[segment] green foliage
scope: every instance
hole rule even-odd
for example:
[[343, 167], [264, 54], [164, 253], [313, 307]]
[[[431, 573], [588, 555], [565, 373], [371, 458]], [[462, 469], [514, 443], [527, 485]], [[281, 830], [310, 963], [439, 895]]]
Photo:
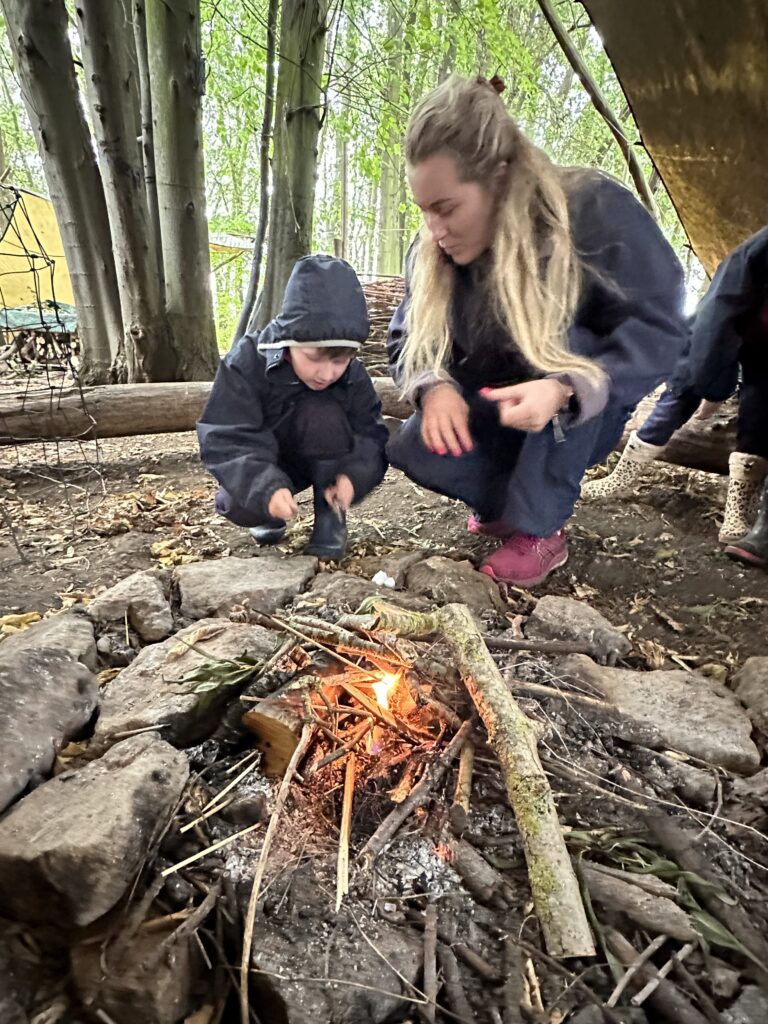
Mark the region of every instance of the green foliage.
[[[559, 164], [599, 167], [632, 186], [619, 147], [566, 61], [535, 0], [350, 0], [332, 5], [323, 86], [327, 107], [320, 136], [313, 247], [330, 252], [342, 233], [342, 197], [346, 195], [348, 214], [346, 255], [361, 272], [378, 272], [382, 259], [396, 266], [419, 225], [419, 214], [405, 188], [402, 143], [409, 114], [417, 100], [449, 73], [499, 75], [507, 82], [505, 100], [525, 131]], [[267, 0], [201, 0], [203, 49], [206, 61], [206, 93], [204, 127], [208, 214], [212, 231], [252, 236], [255, 232], [260, 203], [259, 146], [264, 103]], [[14, 182], [39, 190], [44, 188], [40, 165], [10, 61], [4, 30], [0, 42], [0, 127]], [[563, 0], [557, 10], [621, 124], [649, 179], [653, 169], [608, 58], [580, 3]], [[227, 344], [237, 319], [250, 268], [249, 252], [227, 262], [225, 254], [213, 253], [218, 335]], [[685, 235], [663, 186], [656, 193], [663, 230], [692, 274], [699, 266], [689, 259]], [[387, 203], [381, 201], [382, 181], [389, 181]]]

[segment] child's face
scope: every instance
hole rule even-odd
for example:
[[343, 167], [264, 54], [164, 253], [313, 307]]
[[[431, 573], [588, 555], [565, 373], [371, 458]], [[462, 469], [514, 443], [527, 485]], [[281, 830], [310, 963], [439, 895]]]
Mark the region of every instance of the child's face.
[[287, 348], [287, 355], [298, 378], [310, 389], [320, 391], [327, 388], [338, 380], [346, 370], [354, 355], [354, 351], [350, 350], [349, 354], [342, 357], [329, 358], [324, 349], [317, 347], [302, 347]]

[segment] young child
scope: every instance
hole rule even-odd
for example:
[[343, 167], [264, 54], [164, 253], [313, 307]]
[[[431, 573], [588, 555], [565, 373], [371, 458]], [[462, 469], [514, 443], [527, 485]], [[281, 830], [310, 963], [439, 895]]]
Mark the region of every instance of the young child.
[[322, 558], [343, 558], [347, 540], [345, 511], [380, 483], [386, 470], [385, 447], [389, 435], [381, 417], [381, 405], [370, 377], [355, 355], [370, 332], [367, 307], [359, 280], [349, 263], [324, 254], [301, 258], [291, 272], [280, 313], [256, 336], [245, 334], [222, 361], [197, 429], [203, 463], [220, 484], [215, 501], [216, 510], [236, 525], [246, 526], [259, 544], [277, 544], [285, 534], [286, 524], [298, 511], [294, 495], [312, 485], [314, 495], [314, 525], [307, 552]]

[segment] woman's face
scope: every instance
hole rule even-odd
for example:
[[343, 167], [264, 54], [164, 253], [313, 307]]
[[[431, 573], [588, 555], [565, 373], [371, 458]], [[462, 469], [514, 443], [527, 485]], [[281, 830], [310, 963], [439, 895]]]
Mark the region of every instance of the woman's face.
[[494, 232], [494, 200], [490, 190], [475, 182], [461, 182], [455, 159], [448, 154], [436, 154], [410, 168], [408, 174], [411, 190], [416, 203], [422, 211], [426, 225], [436, 243], [457, 265], [470, 264], [491, 246]]

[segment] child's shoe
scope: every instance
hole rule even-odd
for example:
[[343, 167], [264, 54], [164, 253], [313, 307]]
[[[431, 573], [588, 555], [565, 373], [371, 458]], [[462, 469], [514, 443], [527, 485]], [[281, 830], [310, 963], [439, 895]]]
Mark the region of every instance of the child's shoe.
[[287, 526], [285, 521], [280, 519], [270, 519], [269, 522], [249, 528], [249, 532], [254, 541], [261, 546], [269, 546], [278, 544], [282, 541], [286, 533]]
[[314, 485], [314, 525], [307, 549], [308, 553], [317, 557], [334, 560], [341, 560], [346, 552], [347, 538], [346, 516], [343, 510], [337, 510], [330, 506], [323, 496], [324, 488]]
[[541, 537], [519, 532], [514, 533], [505, 543], [484, 561], [480, 568], [481, 572], [495, 580], [515, 586], [527, 588], [540, 584], [556, 569], [565, 564], [568, 558], [568, 547], [564, 528], [549, 537]]

